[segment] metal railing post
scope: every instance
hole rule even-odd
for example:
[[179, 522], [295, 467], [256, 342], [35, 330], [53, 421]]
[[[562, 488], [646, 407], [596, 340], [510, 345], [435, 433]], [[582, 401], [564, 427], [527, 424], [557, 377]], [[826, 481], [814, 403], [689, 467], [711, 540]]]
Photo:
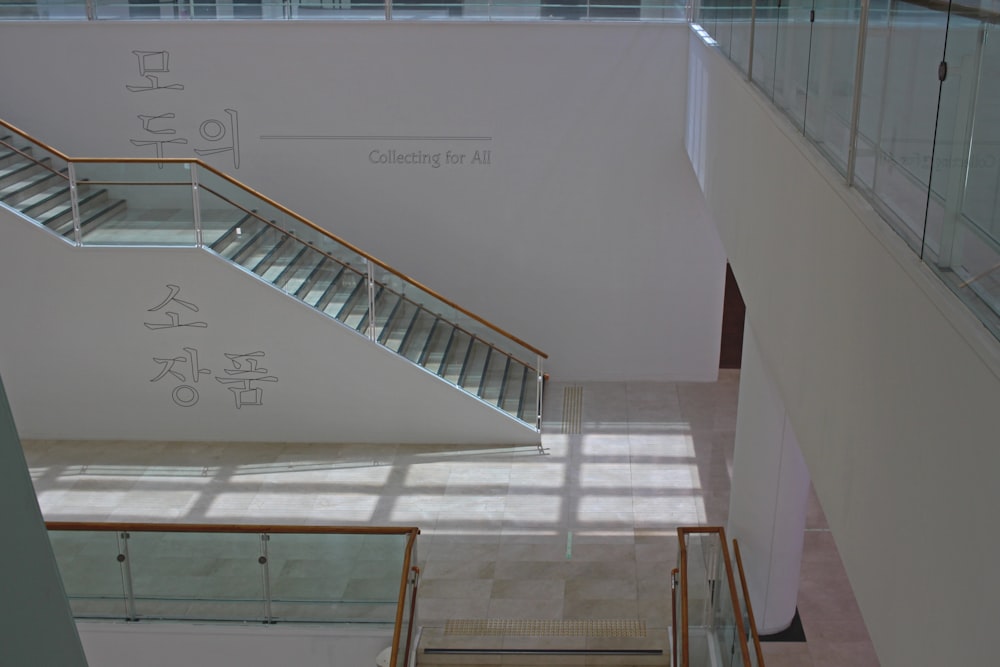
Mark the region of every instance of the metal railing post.
[[188, 164], [190, 170], [192, 187], [193, 219], [196, 247], [200, 248], [203, 247], [202, 230], [200, 204], [199, 183], [197, 169], [197, 164]]
[[74, 163], [70, 162], [68, 165], [68, 172], [70, 191], [71, 209], [74, 233], [74, 241], [77, 246], [82, 246], [82, 238], [79, 209], [79, 202], [77, 186], [77, 182]]
[[543, 359], [540, 355], [536, 355], [537, 376], [536, 403], [536, 427], [540, 432], [542, 424], [543, 391], [544, 385]]
[[269, 624], [273, 623], [272, 601], [270, 588], [268, 554], [268, 543], [270, 538], [269, 534], [263, 533], [260, 536], [260, 554], [258, 558], [258, 562], [262, 568], [262, 579], [264, 610], [264, 623]]
[[135, 600], [132, 575], [130, 565], [128, 542], [130, 535], [128, 532], [122, 532], [118, 534], [119, 540], [119, 553], [116, 560], [121, 564], [122, 572], [123, 585], [125, 593], [125, 606], [126, 620], [131, 621], [137, 620], [137, 613], [135, 607]]
[[393, 8], [392, 4], [392, 0], [384, 0], [385, 4], [385, 20], [389, 21], [392, 20], [392, 12]]
[[852, 188], [853, 184], [857, 155], [857, 147], [860, 118], [861, 97], [864, 67], [864, 63], [869, 13], [869, 0], [861, 0], [862, 8], [859, 26], [856, 62], [852, 112], [849, 140], [849, 150], [846, 168], [846, 185]]
[[374, 270], [374, 263], [370, 260], [366, 260], [367, 270], [368, 317], [368, 336], [372, 341], [376, 341], [375, 322], [375, 295], [373, 274]]
[[753, 82], [753, 67], [755, 40], [756, 16], [756, 12], [757, 4], [756, 0], [752, 0], [751, 5], [751, 21], [749, 41], [748, 65], [747, 74], [747, 82]]

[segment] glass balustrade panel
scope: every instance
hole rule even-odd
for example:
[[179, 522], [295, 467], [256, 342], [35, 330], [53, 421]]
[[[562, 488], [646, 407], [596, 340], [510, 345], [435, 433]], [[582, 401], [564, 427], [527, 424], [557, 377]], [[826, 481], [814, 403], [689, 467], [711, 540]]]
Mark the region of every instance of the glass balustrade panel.
[[[252, 252], [254, 244], [273, 243], [287, 233], [327, 257], [329, 267], [346, 268], [352, 275], [365, 274], [367, 260], [360, 254], [264, 199], [259, 195], [232, 182], [202, 167], [198, 170], [199, 190], [199, 204], [202, 222], [202, 238], [205, 246], [228, 258], [236, 257], [241, 251]], [[269, 230], [278, 230], [282, 235], [276, 236]]]
[[1000, 90], [997, 77], [999, 48], [989, 40], [990, 27], [976, 20], [953, 14], [949, 26], [945, 60], [948, 64], [947, 77], [942, 84], [923, 249], [924, 258], [936, 271], [943, 281], [963, 299], [995, 334], [1000, 334], [1000, 228], [997, 222], [998, 186], [1000, 182], [1000, 169], [998, 165]]
[[752, 0], [729, 0], [732, 7], [731, 45], [729, 54], [730, 58], [743, 73], [747, 72], [750, 59], [750, 48]]
[[[494, 348], [493, 354], [512, 359], [510, 364], [531, 368], [531, 380], [537, 377], [536, 353], [461, 311], [430, 292], [382, 267], [374, 266], [376, 292], [383, 301], [376, 304], [375, 332], [377, 340], [437, 374], [450, 378], [444, 366], [467, 365], [475, 361], [474, 355], [458, 354], [459, 349], [469, 338], [484, 350]], [[531, 389], [524, 389], [527, 400], [533, 400]], [[536, 411], [533, 405], [529, 412]]]
[[74, 162], [81, 238], [84, 245], [194, 246], [196, 238], [190, 165], [185, 163], [119, 162]]
[[74, 617], [81, 618], [128, 619], [122, 563], [117, 559], [122, 552], [118, 533], [108, 531], [49, 531], [49, 537], [64, 586]]
[[778, 79], [779, 47], [783, 32], [788, 23], [791, 9], [788, 5], [777, 0], [757, 0], [754, 29], [753, 70], [752, 81], [761, 89], [768, 98], [774, 100], [776, 83]]
[[[665, 21], [680, 22], [686, 19], [687, 5], [675, 0], [461, 0], [438, 0], [434, 2], [422, 2], [418, 0], [398, 0], [392, 4], [391, 11], [393, 20], [600, 20], [604, 21], [625, 20]], [[385, 20], [387, 7], [384, 1], [368, 0], [346, 2], [290, 0], [237, 0], [231, 3], [214, 0], [179, 0], [168, 2], [153, 0], [92, 0], [93, 18], [101, 20], [301, 20]], [[81, 0], [69, 0], [40, 3], [30, 0], [8, 0], [0, 3], [0, 20], [87, 20], [87, 4]]]
[[36, 143], [0, 126], [0, 202], [39, 222], [48, 221], [47, 228], [72, 240], [73, 236], [70, 183], [67, 163], [62, 158]]
[[775, 36], [775, 58], [773, 74], [773, 101], [776, 106], [787, 114], [800, 130], [804, 127], [804, 123], [808, 92], [810, 47], [814, 25], [810, 21], [810, 12], [812, 8], [812, 0], [788, 0], [787, 8], [782, 7]]
[[407, 662], [407, 650], [408, 638], [412, 641], [416, 636], [415, 618], [411, 621], [411, 613], [413, 610], [413, 596], [414, 586], [412, 571], [409, 576], [402, 608], [402, 620], [398, 646], [394, 667], [403, 667]]
[[939, 83], [936, 75], [943, 53], [947, 13], [896, 2], [885, 7], [877, 6], [870, 18], [866, 46], [854, 185], [867, 194], [892, 227], [916, 250], [921, 246], [928, 196]]
[[806, 105], [805, 134], [828, 158], [841, 173], [846, 173], [853, 105], [858, 33], [860, 26], [861, 0], [814, 0], [815, 20], [813, 24], [809, 57], [808, 86]]
[[714, 582], [716, 589], [716, 602], [714, 612], [713, 630], [710, 634], [710, 640], [717, 645], [720, 659], [719, 663], [724, 667], [746, 667], [743, 652], [744, 648], [737, 625], [741, 622], [735, 611], [734, 603], [725, 573], [724, 568], [718, 572], [718, 579]]
[[0, 4], [0, 20], [83, 20], [87, 18], [86, 3], [82, 0], [47, 0], [41, 3], [34, 0], [2, 0]]
[[717, 32], [715, 38], [721, 51], [731, 59], [732, 50], [733, 0], [714, 0], [717, 4], [715, 10], [717, 15], [716, 28]]
[[272, 614], [277, 621], [343, 623], [394, 623], [403, 571], [406, 535], [358, 534], [272, 534], [268, 543], [269, 570]]
[[718, 25], [719, 15], [718, 4], [719, 0], [704, 0], [699, 3], [697, 19], [700, 26], [715, 40], [719, 29]]
[[263, 621], [265, 617], [263, 575], [263, 567], [259, 560], [261, 556], [261, 539], [259, 534], [138, 532], [132, 531], [128, 540], [129, 562], [132, 576], [136, 615], [140, 618], [179, 620]]
[[385, 3], [374, 0], [368, 0], [344, 2], [335, 2], [331, 0], [319, 0], [311, 1], [304, 0], [293, 2], [289, 6], [290, 18], [306, 20], [350, 20], [354, 19], [385, 20]]

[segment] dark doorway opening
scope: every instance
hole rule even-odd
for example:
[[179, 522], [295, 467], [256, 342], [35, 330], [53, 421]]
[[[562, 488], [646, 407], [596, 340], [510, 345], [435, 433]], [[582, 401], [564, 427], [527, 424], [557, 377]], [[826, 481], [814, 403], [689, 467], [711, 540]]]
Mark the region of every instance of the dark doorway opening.
[[741, 368], [744, 326], [746, 307], [736, 280], [730, 265], [727, 263], [726, 268], [720, 353], [720, 369], [737, 369]]

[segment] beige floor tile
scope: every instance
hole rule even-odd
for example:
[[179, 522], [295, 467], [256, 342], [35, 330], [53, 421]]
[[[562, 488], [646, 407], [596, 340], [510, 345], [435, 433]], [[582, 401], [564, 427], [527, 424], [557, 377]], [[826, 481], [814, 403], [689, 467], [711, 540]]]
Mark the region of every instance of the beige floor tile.
[[[542, 454], [535, 447], [423, 446], [310, 443], [180, 443], [25, 441], [25, 452], [44, 515], [51, 520], [109, 520], [247, 523], [313, 523], [321, 525], [410, 525], [422, 528], [416, 556], [423, 572], [420, 594], [420, 617], [429, 627], [453, 618], [641, 619], [664, 628], [670, 621], [669, 574], [677, 559], [676, 527], [700, 522], [725, 523], [728, 511], [739, 372], [722, 371], [716, 383], [607, 382], [583, 383], [583, 434], [562, 434], [563, 382], [547, 384]], [[799, 605], [808, 644], [764, 644], [769, 667], [867, 666], [878, 665], [815, 494], [810, 496]], [[295, 559], [272, 553], [272, 563], [287, 570], [280, 585], [306, 593], [317, 590], [309, 575], [322, 571], [328, 585], [359, 594], [389, 594], [381, 588], [388, 566], [379, 549], [365, 551], [368, 573], [327, 562], [306, 548]], [[79, 568], [66, 578], [91, 587], [121, 581], [117, 568], [104, 574], [80, 551]], [[581, 665], [579, 658], [566, 658], [562, 664]]]

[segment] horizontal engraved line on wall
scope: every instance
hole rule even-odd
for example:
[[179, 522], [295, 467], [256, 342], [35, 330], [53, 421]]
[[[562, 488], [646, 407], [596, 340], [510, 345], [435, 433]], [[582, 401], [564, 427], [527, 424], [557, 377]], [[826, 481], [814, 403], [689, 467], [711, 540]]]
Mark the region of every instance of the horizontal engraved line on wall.
[[277, 139], [294, 140], [316, 140], [349, 141], [355, 140], [370, 141], [492, 141], [494, 137], [488, 136], [434, 136], [412, 135], [260, 135], [260, 140], [273, 140]]
[[646, 626], [645, 621], [630, 619], [539, 620], [535, 619], [454, 619], [446, 621], [444, 635], [489, 636], [535, 636], [629, 637], [638, 638], [646, 637]]

